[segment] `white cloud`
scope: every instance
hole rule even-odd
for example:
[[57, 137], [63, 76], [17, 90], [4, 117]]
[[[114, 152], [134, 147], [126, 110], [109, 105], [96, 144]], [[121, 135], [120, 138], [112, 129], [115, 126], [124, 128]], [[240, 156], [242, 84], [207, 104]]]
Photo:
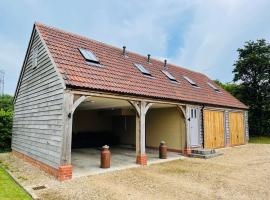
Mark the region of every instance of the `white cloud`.
[[[189, 1], [180, 1], [169, 1], [121, 1], [113, 2], [114, 5], [108, 3], [100, 10], [94, 11], [93, 16], [104, 16], [95, 20], [90, 20], [89, 24], [91, 24], [86, 32], [87, 35], [92, 35], [99, 40], [118, 46], [126, 45], [128, 50], [130, 49], [145, 54], [151, 53], [156, 56], [164, 56], [168, 49], [168, 44], [167, 44], [170, 33], [167, 28], [178, 22], [182, 12], [189, 8], [192, 4], [186, 3]], [[115, 11], [114, 8], [118, 8]]]
[[268, 24], [270, 17], [270, 13], [268, 9], [270, 5], [270, 1], [255, 1], [251, 2], [246, 0], [240, 1], [236, 1], [232, 0], [228, 1], [197, 1], [197, 3], [194, 7], [194, 17], [192, 22], [189, 27], [188, 31], [184, 35], [184, 46], [179, 47], [178, 56], [174, 58], [175, 62], [176, 62], [207, 74], [212, 78], [217, 78], [223, 81], [228, 81], [232, 80], [232, 74], [233, 64], [237, 56], [237, 48], [242, 47], [245, 41], [250, 40], [255, 40], [263, 37], [269, 40], [270, 32]]
[[7, 38], [4, 37], [0, 35], [0, 63], [0, 70], [3, 70], [5, 73], [5, 84], [4, 91], [9, 94], [13, 94], [19, 74], [20, 68], [22, 65], [24, 55], [24, 51], [19, 44], [16, 43]]
[[[108, 1], [103, 0], [91, 1], [62, 2], [58, 1], [40, 1], [26, 0], [19, 3], [9, 2], [0, 6], [6, 9], [0, 19], [0, 27], [3, 27], [0, 34], [0, 68], [4, 67], [7, 77], [7, 92], [12, 94], [15, 89], [16, 83], [25, 53], [27, 43], [29, 39], [30, 28], [32, 23], [39, 20], [46, 24], [56, 26], [65, 30], [81, 34], [94, 39], [120, 47], [126, 45], [128, 49], [146, 55], [150, 53], [152, 57], [163, 58], [167, 57], [168, 61], [183, 66], [205, 73], [212, 78], [217, 78], [223, 81], [232, 81], [232, 66], [237, 55], [237, 48], [242, 47], [245, 41], [260, 38], [270, 39], [270, 31], [269, 24], [270, 14], [269, 10], [270, 4], [269, 0], [259, 0], [255, 1], [243, 0], [150, 0], [140, 1], [134, 0], [126, 1], [122, 0]], [[24, 6], [31, 9], [22, 9]], [[17, 27], [21, 29], [19, 33]]]

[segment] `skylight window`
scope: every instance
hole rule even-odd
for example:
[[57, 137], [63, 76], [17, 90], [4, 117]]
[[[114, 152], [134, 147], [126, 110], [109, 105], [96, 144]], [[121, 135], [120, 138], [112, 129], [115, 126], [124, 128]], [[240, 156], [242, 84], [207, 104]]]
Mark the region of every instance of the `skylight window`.
[[79, 48], [80, 53], [82, 54], [86, 61], [97, 63], [99, 64], [99, 61], [97, 57], [89, 50], [83, 49], [84, 48]]
[[206, 83], [211, 87], [211, 88], [217, 92], [220, 92], [220, 90], [212, 84], [209, 82]]
[[147, 69], [146, 70], [142, 64], [134, 63], [134, 66], [142, 72], [140, 73], [143, 73], [145, 75], [151, 76], [151, 74]]
[[192, 86], [196, 87], [199, 87], [195, 82], [188, 77], [187, 76], [183, 76], [185, 80], [186, 79]]
[[174, 76], [171, 75], [168, 71], [164, 70], [161, 71], [172, 81], [178, 82], [177, 81], [174, 77]]

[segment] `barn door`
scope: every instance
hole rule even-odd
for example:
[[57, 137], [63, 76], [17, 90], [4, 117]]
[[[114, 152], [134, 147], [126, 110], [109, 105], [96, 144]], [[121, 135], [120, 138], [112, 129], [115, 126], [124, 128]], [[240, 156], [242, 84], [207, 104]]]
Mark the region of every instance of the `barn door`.
[[192, 107], [190, 108], [189, 119], [190, 135], [190, 146], [193, 147], [201, 145], [199, 143], [199, 109], [197, 108]]
[[245, 143], [244, 130], [244, 116], [242, 112], [230, 112], [229, 115], [229, 126], [230, 134], [231, 144], [232, 146], [244, 144]]
[[224, 147], [224, 140], [225, 135], [224, 128], [224, 112], [220, 111], [206, 110], [204, 110], [204, 147], [207, 148], [219, 148]]

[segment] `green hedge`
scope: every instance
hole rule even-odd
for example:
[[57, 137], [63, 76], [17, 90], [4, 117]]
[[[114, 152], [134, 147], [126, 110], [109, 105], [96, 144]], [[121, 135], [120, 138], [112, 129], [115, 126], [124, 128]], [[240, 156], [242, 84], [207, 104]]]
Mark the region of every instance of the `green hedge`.
[[3, 95], [1, 96], [0, 97], [0, 152], [7, 151], [11, 149], [11, 139], [12, 129], [13, 111], [13, 105], [12, 100], [13, 102], [13, 97], [9, 95]]
[[1, 152], [5, 151], [10, 150], [11, 146], [11, 134], [12, 126], [13, 112], [12, 110], [8, 110], [0, 109], [0, 152], [3, 151]]

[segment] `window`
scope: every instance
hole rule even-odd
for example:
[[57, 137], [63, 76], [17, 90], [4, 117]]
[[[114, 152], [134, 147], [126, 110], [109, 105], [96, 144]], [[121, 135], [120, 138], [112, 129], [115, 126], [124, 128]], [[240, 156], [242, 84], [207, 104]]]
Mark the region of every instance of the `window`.
[[39, 52], [38, 47], [35, 47], [33, 50], [32, 55], [33, 53], [32, 58], [33, 56], [32, 60], [32, 64], [34, 69], [37, 67], [38, 63], [38, 50]]
[[178, 81], [174, 78], [175, 77], [171, 75], [168, 71], [162, 70], [163, 73], [171, 80], [176, 82]]
[[195, 82], [186, 76], [183, 76], [183, 78], [187, 80], [191, 85], [195, 87], [199, 87]]
[[83, 49], [84, 48], [79, 48], [80, 53], [82, 54], [86, 61], [96, 63], [100, 64], [98, 63], [100, 63], [97, 57], [89, 50]]
[[142, 64], [133, 63], [135, 64], [133, 65], [138, 68], [136, 69], [139, 69], [141, 72], [142, 73], [146, 75], [151, 76], [151, 74], [147, 69], [146, 70]]
[[211, 88], [217, 92], [220, 92], [220, 90], [212, 84], [209, 82], [206, 83], [211, 87]]

